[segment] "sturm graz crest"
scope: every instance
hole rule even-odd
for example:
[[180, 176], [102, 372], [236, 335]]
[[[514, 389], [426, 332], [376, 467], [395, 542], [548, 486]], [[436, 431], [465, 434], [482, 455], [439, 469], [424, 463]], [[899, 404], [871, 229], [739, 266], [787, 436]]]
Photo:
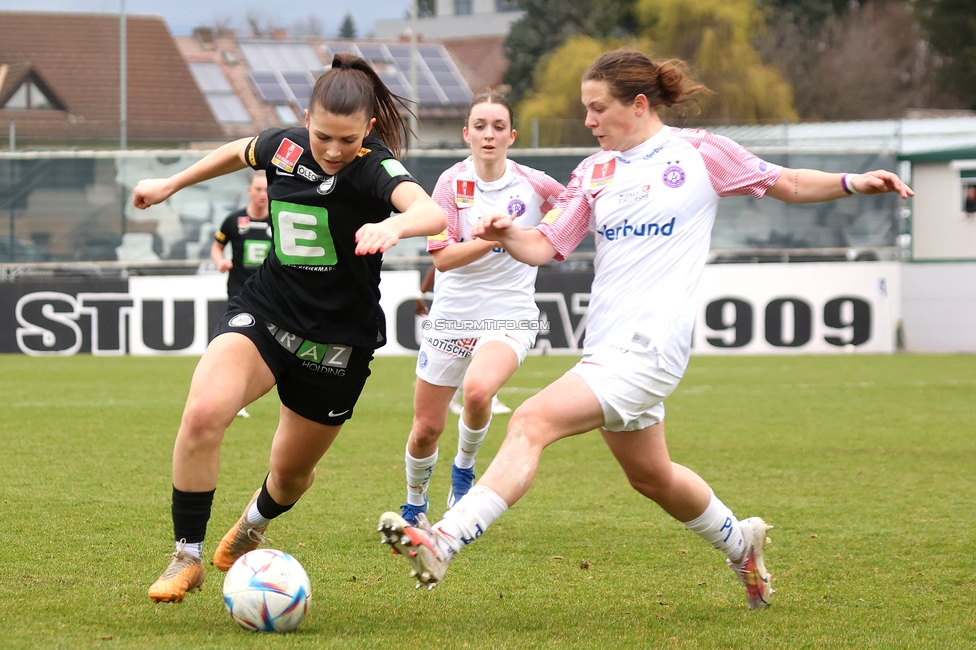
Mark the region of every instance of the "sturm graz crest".
[[252, 327], [255, 323], [255, 319], [250, 313], [240, 313], [231, 318], [228, 324], [232, 327]]
[[334, 188], [336, 179], [335, 176], [327, 176], [319, 186], [318, 186], [316, 191], [321, 195], [326, 195], [330, 193]]

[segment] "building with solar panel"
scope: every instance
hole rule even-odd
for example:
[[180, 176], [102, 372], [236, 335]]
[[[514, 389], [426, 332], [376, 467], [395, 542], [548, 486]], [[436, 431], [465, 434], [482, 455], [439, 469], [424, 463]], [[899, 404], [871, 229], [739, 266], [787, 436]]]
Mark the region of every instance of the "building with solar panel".
[[[315, 80], [329, 65], [335, 53], [348, 52], [367, 59], [393, 93], [410, 98], [410, 44], [402, 41], [331, 40], [307, 38], [238, 38], [232, 34], [215, 36], [199, 29], [194, 36], [176, 38], [177, 44], [212, 111], [228, 137], [244, 137], [271, 126], [293, 126], [301, 124]], [[419, 128], [415, 147], [436, 148], [462, 146], [461, 123], [473, 94], [471, 87], [446, 47], [440, 43], [421, 42], [417, 46], [416, 63]]]

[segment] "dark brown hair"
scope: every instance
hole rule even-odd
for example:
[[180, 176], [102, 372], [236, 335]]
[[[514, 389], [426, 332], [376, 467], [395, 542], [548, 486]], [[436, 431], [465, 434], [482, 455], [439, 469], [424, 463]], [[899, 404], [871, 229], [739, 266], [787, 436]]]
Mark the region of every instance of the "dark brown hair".
[[336, 53], [333, 59], [332, 67], [320, 76], [313, 87], [309, 102], [309, 111], [316, 107], [337, 115], [349, 116], [363, 111], [367, 120], [376, 117], [374, 129], [379, 138], [388, 146], [395, 157], [399, 158], [406, 150], [404, 134], [413, 133], [399, 111], [399, 106], [411, 112], [406, 103], [407, 99], [391, 93], [367, 61], [348, 53]]
[[639, 51], [621, 49], [602, 55], [584, 72], [583, 81], [606, 81], [610, 94], [620, 102], [626, 104], [631, 104], [639, 93], [645, 95], [651, 107], [664, 106], [668, 107], [690, 100], [692, 95], [707, 88], [691, 78], [687, 65], [679, 59], [652, 61]]
[[514, 129], [514, 117], [512, 108], [508, 99], [506, 96], [489, 89], [487, 92], [479, 94], [472, 99], [467, 110], [465, 118], [465, 126], [467, 126], [469, 121], [472, 110], [477, 104], [486, 103], [499, 104], [504, 106], [508, 111], [510, 122], [510, 127]]

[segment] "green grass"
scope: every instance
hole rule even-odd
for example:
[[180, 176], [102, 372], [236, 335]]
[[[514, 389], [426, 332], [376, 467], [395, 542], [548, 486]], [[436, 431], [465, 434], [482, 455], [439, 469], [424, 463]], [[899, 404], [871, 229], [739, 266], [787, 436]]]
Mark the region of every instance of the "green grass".
[[[431, 592], [413, 590], [406, 563], [381, 547], [374, 529], [379, 513], [399, 505], [403, 497], [403, 449], [411, 419], [413, 360], [379, 358], [355, 414], [319, 467], [318, 481], [300, 503], [268, 530], [275, 546], [292, 553], [305, 565], [313, 585], [312, 611], [293, 635], [255, 635], [239, 629], [224, 611], [220, 593], [222, 574], [210, 567], [204, 591], [177, 605], [151, 605], [145, 591], [167, 563], [172, 544], [169, 511], [171, 450], [195, 358], [0, 357], [0, 468], [0, 616], [4, 648], [558, 648], [970, 648], [976, 638], [976, 533], [972, 510], [976, 473], [976, 356], [873, 356], [733, 358], [696, 358], [668, 406], [668, 438], [673, 459], [697, 470], [740, 517], [758, 514], [775, 525], [767, 555], [777, 591], [770, 609], [751, 613], [723, 557], [631, 489], [597, 433], [559, 442], [545, 452], [535, 484], [524, 499], [454, 561], [444, 584]], [[274, 393], [250, 407], [252, 418], [235, 422], [227, 431], [207, 553], [263, 479], [278, 413]], [[566, 370], [574, 358], [530, 358], [501, 394], [514, 407]], [[456, 439], [452, 416], [431, 490], [434, 514], [440, 514]], [[477, 465], [482, 470], [501, 442], [506, 417], [497, 417]]]

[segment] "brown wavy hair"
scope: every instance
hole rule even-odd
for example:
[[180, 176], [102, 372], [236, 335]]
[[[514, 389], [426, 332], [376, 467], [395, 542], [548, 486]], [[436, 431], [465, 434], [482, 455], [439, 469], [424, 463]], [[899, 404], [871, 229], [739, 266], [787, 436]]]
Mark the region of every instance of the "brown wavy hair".
[[639, 93], [646, 96], [650, 105], [655, 108], [662, 106], [670, 107], [691, 100], [696, 93], [708, 90], [706, 86], [692, 79], [687, 64], [679, 59], [652, 61], [644, 54], [636, 50], [620, 49], [600, 56], [584, 73], [583, 80], [606, 81], [610, 94], [620, 102], [626, 104], [631, 104]]
[[366, 60], [348, 53], [336, 53], [333, 59], [332, 67], [320, 76], [313, 87], [309, 101], [309, 111], [316, 107], [338, 115], [348, 116], [363, 112], [367, 119], [376, 118], [374, 130], [380, 139], [388, 146], [395, 157], [399, 158], [406, 151], [405, 134], [413, 132], [401, 114], [400, 107], [413, 114], [407, 104], [408, 100], [391, 92]]

